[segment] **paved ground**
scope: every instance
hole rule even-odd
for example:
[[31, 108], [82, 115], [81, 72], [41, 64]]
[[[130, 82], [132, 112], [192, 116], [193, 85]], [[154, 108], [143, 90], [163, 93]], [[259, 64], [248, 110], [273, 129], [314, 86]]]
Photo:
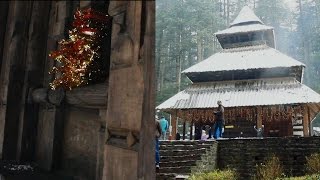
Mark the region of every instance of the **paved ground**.
[[60, 173], [50, 173], [43, 171], [42, 171], [38, 168], [36, 164], [30, 163], [19, 163], [12, 161], [0, 161], [0, 180], [58, 180], [56, 179], [63, 180], [73, 180], [73, 178], [60, 175], [58, 174]]

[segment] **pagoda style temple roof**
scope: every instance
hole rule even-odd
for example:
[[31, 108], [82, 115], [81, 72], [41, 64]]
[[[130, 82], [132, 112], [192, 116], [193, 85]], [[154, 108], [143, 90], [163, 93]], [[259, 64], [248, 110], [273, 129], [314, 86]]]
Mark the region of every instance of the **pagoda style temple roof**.
[[257, 45], [255, 46], [248, 46], [228, 49], [224, 49], [220, 52], [215, 54], [183, 71], [182, 73], [188, 74], [189, 73], [213, 72], [220, 71], [245, 70], [256, 69], [271, 68], [282, 67], [305, 66], [304, 64], [282, 53], [277, 50], [266, 45]]
[[244, 6], [246, 7], [243, 7], [239, 14], [235, 19], [230, 25], [229, 28], [226, 29], [221, 31], [216, 32], [215, 35], [224, 35], [238, 33], [242, 33], [258, 31], [269, 30], [273, 30], [273, 27], [264, 25], [263, 23], [254, 13], [248, 6]]
[[262, 24], [248, 24], [250, 25], [242, 26], [233, 26], [227, 29], [220, 31], [216, 32], [215, 35], [224, 35], [238, 33], [243, 33], [252, 32], [268, 30], [273, 30], [273, 27], [264, 25]]
[[217, 107], [217, 101], [220, 99], [225, 107], [255, 106], [274, 105], [294, 104], [303, 103], [320, 103], [320, 95], [308, 87], [298, 82], [295, 78], [289, 77], [285, 78], [280, 78], [260, 79], [250, 80], [230, 81], [203, 83], [197, 83], [193, 84], [188, 88], [175, 95], [155, 108], [160, 110], [181, 109], [191, 109], [212, 108]]
[[241, 10], [238, 15], [230, 25], [230, 27], [237, 25], [241, 25], [245, 23], [247, 24], [248, 23], [256, 23], [263, 24], [262, 22], [248, 6], [244, 6]]

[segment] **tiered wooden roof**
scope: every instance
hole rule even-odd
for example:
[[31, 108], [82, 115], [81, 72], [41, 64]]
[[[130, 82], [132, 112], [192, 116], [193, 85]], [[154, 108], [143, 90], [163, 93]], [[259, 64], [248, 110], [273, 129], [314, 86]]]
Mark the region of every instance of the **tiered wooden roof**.
[[[274, 31], [272, 27], [265, 26], [262, 22], [253, 12], [250, 8], [244, 7], [228, 29], [216, 33], [220, 43], [226, 43], [224, 49], [201, 62], [183, 71], [193, 83], [190, 87], [185, 90], [178, 93], [158, 106], [157, 109], [167, 110], [212, 108], [216, 107], [217, 100], [221, 100], [226, 107], [253, 106], [311, 103], [320, 104], [320, 95], [305, 85], [301, 84], [304, 66], [304, 64], [280, 52], [271, 46], [263, 40], [274, 41], [272, 35], [272, 40], [268, 39], [263, 39], [263, 34], [270, 33], [269, 30]], [[250, 38], [246, 40], [236, 39], [236, 42], [225, 41], [224, 37], [236, 37], [245, 34], [250, 36], [259, 31], [263, 32], [260, 41], [256, 41]], [[261, 27], [261, 29], [256, 28]]]
[[278, 105], [304, 103], [320, 103], [320, 95], [308, 87], [300, 83], [294, 78], [286, 77], [288, 78], [274, 78], [266, 79], [246, 80], [217, 82], [201, 83], [195, 83], [186, 89], [178, 93], [157, 107], [157, 109], [163, 110], [182, 109], [204, 109], [217, 107], [217, 101], [220, 99], [225, 107], [257, 106]]

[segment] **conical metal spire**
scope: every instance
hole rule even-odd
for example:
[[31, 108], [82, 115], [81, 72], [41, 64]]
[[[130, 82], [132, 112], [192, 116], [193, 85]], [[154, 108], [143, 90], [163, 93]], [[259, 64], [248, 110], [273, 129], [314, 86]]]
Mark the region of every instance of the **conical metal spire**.
[[235, 19], [230, 25], [230, 27], [239, 25], [247, 23], [254, 23], [256, 22], [258, 24], [263, 24], [262, 22], [248, 6], [244, 6]]

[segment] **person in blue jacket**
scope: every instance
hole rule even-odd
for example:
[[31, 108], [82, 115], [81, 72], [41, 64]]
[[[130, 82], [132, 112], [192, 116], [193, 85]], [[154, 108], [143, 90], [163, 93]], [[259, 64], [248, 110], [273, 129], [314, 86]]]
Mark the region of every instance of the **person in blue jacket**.
[[168, 122], [165, 118], [164, 116], [161, 116], [160, 120], [160, 124], [161, 130], [162, 131], [161, 134], [161, 138], [159, 139], [164, 140], [165, 140], [167, 139], [166, 134], [168, 130], [169, 126]]

